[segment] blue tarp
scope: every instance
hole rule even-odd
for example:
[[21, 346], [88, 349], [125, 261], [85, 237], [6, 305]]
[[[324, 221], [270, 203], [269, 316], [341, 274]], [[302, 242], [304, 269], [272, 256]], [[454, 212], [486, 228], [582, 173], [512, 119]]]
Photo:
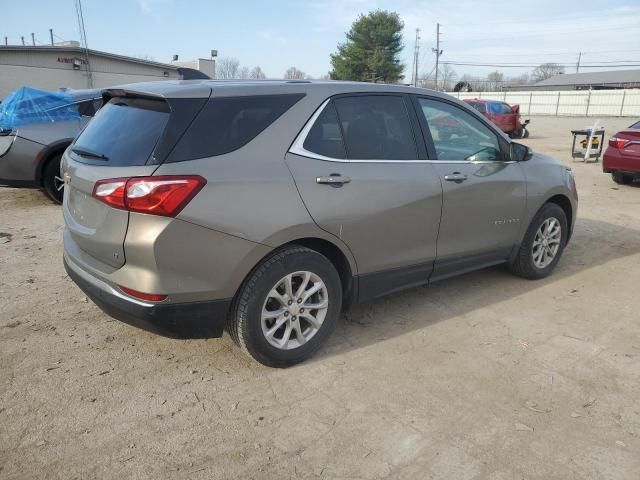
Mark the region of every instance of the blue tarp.
[[22, 87], [6, 97], [0, 105], [0, 130], [11, 130], [22, 125], [36, 123], [44, 123], [79, 119], [80, 115], [72, 97], [64, 93], [52, 93], [28, 87]]

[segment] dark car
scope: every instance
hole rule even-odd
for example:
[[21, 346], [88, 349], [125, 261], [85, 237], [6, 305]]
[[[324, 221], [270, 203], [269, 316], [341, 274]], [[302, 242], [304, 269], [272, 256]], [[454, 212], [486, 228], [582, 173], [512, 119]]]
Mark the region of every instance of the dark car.
[[609, 144], [603, 156], [603, 171], [611, 174], [614, 181], [620, 184], [629, 184], [635, 179], [640, 179], [640, 121], [633, 124], [626, 129], [617, 133], [609, 139]]
[[530, 120], [526, 120], [523, 124], [521, 121], [519, 105], [510, 105], [501, 101], [477, 99], [465, 99], [464, 101], [483, 115], [499, 127], [504, 132], [508, 134], [511, 138], [527, 138], [529, 133], [526, 127]]
[[0, 185], [12, 187], [42, 188], [52, 200], [62, 203], [63, 182], [59, 174], [61, 155], [102, 105], [102, 89], [60, 91], [53, 93], [24, 87], [5, 99], [0, 110]]

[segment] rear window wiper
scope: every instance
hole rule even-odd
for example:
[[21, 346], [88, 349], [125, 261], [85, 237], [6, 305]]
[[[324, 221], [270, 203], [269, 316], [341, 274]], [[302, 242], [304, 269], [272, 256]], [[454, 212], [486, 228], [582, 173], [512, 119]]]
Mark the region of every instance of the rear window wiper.
[[81, 156], [99, 159], [104, 160], [108, 160], [109, 158], [103, 154], [92, 150], [81, 147], [80, 147], [75, 146], [71, 148], [71, 151]]

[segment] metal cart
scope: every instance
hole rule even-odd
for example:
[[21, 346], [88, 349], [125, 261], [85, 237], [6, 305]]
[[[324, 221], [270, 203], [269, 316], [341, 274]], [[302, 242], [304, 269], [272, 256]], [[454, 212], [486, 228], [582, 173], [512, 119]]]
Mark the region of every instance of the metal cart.
[[[571, 130], [573, 137], [572, 152], [572, 156], [575, 162], [578, 159], [585, 162], [598, 162], [603, 150], [605, 130], [604, 127], [586, 127], [581, 129]], [[592, 142], [589, 149], [589, 142]]]

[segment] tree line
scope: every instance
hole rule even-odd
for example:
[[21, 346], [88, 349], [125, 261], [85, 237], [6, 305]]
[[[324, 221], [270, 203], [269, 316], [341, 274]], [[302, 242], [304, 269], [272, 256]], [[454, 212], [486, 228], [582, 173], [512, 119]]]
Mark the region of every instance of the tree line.
[[[267, 78], [265, 73], [259, 65], [252, 68], [245, 66], [241, 66], [240, 62], [237, 58], [229, 57], [223, 57], [216, 61], [215, 72], [216, 79], [222, 79], [226, 80], [237, 79], [244, 79], [263, 80]], [[292, 66], [285, 71], [282, 78], [299, 80], [302, 79], [310, 79], [311, 77], [301, 70], [294, 66]]]

